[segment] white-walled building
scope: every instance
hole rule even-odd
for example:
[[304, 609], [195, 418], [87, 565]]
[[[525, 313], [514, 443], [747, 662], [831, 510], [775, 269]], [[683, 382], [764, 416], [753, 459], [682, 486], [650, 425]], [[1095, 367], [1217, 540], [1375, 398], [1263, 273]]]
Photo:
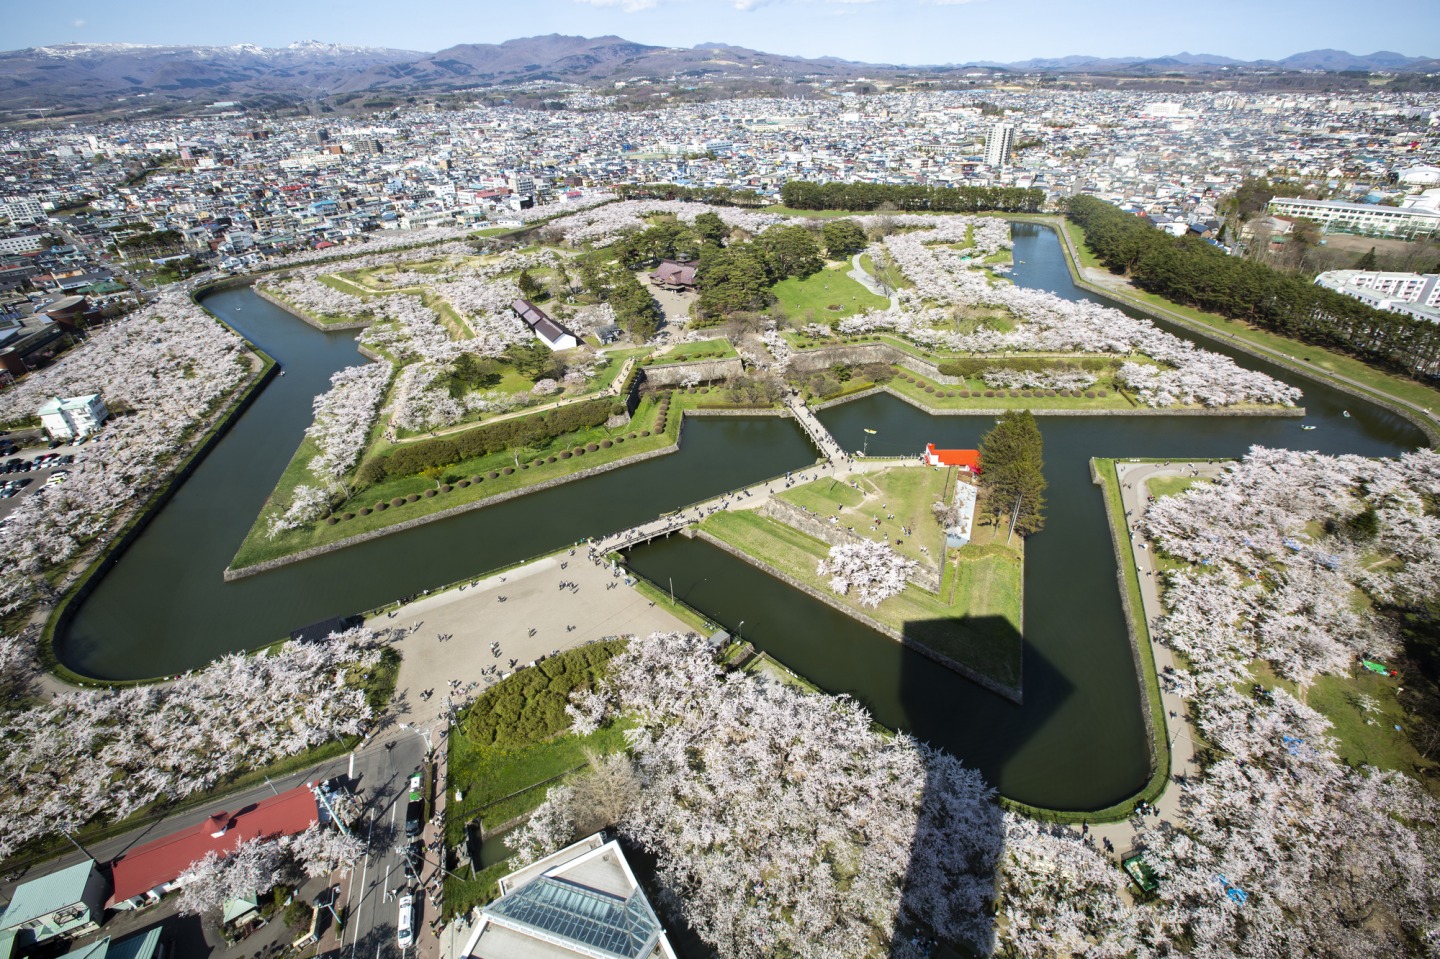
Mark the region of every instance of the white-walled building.
[[595, 834], [500, 879], [500, 898], [481, 909], [480, 919], [460, 956], [478, 959], [567, 959], [578, 956], [594, 959], [676, 959], [665, 930], [655, 916], [618, 843]]
[[1009, 158], [1014, 145], [1015, 128], [1012, 124], [1004, 123], [996, 123], [991, 125], [987, 133], [985, 145], [985, 163], [992, 168], [999, 168], [1008, 164]]
[[43, 404], [38, 411], [43, 427], [52, 439], [68, 440], [87, 435], [99, 428], [109, 414], [102, 397], [97, 393], [84, 396], [68, 398], [55, 397]]
[[1440, 274], [1427, 274], [1349, 270], [1340, 270], [1318, 274], [1316, 284], [1359, 300], [1375, 308], [1400, 313], [1440, 323]]
[[1268, 213], [1285, 217], [1303, 217], [1319, 223], [1326, 231], [1381, 236], [1392, 236], [1409, 238], [1434, 235], [1440, 235], [1440, 213], [1413, 207], [1400, 208], [1382, 205], [1275, 197], [1268, 203]]

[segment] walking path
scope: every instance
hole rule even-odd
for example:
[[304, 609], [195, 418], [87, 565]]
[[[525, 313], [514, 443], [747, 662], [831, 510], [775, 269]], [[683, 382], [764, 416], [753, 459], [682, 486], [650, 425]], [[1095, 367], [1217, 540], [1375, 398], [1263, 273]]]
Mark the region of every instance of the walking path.
[[[1223, 466], [1201, 461], [1168, 463], [1116, 463], [1135, 565], [1138, 571], [1143, 614], [1146, 623], [1154, 625], [1165, 613], [1160, 596], [1161, 573], [1155, 561], [1152, 543], [1137, 529], [1150, 501], [1149, 479], [1196, 476], [1212, 479], [1223, 472]], [[1171, 757], [1171, 782], [1186, 780], [1200, 773], [1193, 733], [1184, 699], [1167, 689], [1161, 681], [1161, 720], [1170, 743]], [[1098, 847], [1108, 838], [1114, 847], [1111, 855], [1117, 860], [1134, 845], [1138, 820], [1133, 818], [1128, 821], [1088, 825], [1088, 834]], [[1183, 817], [1179, 790], [1169, 788], [1169, 783], [1152, 806], [1151, 819], [1178, 823]], [[1176, 665], [1171, 650], [1151, 638], [1156, 672], [1161, 676]]]
[[890, 309], [895, 308], [896, 304], [894, 295], [884, 291], [876, 281], [862, 266], [860, 261], [864, 253], [857, 253], [852, 258], [852, 268], [847, 275], [852, 279], [864, 286], [869, 292], [878, 296], [886, 297], [890, 302]]

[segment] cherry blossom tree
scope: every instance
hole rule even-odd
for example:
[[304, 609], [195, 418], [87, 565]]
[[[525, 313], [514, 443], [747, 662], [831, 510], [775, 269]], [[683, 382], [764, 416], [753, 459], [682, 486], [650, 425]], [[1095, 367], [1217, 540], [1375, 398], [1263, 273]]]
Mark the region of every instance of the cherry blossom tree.
[[846, 595], [854, 588], [863, 606], [875, 608], [885, 599], [904, 592], [908, 576], [919, 566], [915, 561], [902, 557], [885, 543], [869, 540], [855, 543], [846, 543], [831, 547], [827, 558], [817, 564], [817, 574], [830, 577], [830, 586], [837, 594]]

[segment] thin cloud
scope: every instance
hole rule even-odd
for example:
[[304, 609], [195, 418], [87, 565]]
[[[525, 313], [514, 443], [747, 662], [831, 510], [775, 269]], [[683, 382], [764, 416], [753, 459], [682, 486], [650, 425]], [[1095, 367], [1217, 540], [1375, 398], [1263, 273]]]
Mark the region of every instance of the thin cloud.
[[652, 9], [657, 6], [659, 0], [576, 0], [576, 2], [587, 4], [599, 8], [619, 8], [622, 12], [631, 13]]
[[77, 29], [85, 27], [87, 24], [87, 20], [78, 18], [71, 21], [70, 26]]

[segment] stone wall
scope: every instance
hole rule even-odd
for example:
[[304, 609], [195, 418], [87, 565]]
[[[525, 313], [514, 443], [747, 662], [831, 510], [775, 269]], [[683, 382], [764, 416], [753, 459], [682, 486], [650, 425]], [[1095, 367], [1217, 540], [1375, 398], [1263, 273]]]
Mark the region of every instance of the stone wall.
[[711, 382], [741, 376], [744, 370], [742, 361], [738, 356], [724, 359], [716, 359], [647, 366], [642, 369], [645, 384], [658, 387], [679, 385], [688, 377], [698, 377], [700, 382]]
[[[772, 519], [832, 546], [867, 542], [868, 538], [837, 524], [831, 524], [791, 503], [772, 497], [761, 507], [760, 512]], [[918, 564], [914, 571], [907, 577], [908, 581], [920, 588], [939, 595], [941, 587], [941, 578], [937, 568]]]
[[850, 617], [941, 665], [959, 674], [998, 695], [1018, 704], [1023, 704], [1022, 688], [1018, 681], [1015, 687], [1007, 686], [907, 636], [901, 631], [886, 625], [844, 603], [837, 597], [814, 588], [775, 568], [756, 559], [702, 529], [697, 532], [698, 537], [715, 547], [761, 569], [773, 577]]
[[[325, 324], [296, 307], [289, 304], [264, 290], [258, 283], [252, 284], [252, 291], [261, 298], [309, 325], [322, 331], [338, 331], [362, 329], [372, 324], [372, 320], [358, 320]], [[284, 275], [277, 275], [266, 279], [280, 279]]]

